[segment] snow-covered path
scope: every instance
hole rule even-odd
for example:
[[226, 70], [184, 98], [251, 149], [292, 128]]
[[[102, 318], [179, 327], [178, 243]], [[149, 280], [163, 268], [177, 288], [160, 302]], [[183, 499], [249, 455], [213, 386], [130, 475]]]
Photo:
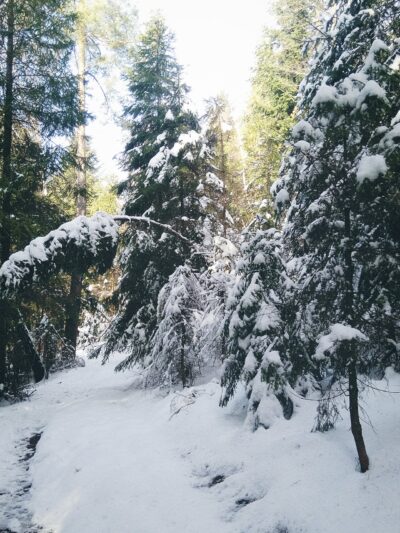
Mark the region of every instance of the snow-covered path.
[[[376, 431], [366, 427], [365, 432], [373, 469], [365, 475], [356, 472], [355, 454], [345, 411], [336, 431], [326, 434], [310, 433], [316, 406], [311, 402], [303, 402], [292, 421], [277, 420], [271, 429], [250, 433], [243, 427], [242, 396], [228, 409], [218, 408], [219, 385], [212, 382], [185, 392], [162, 397], [135, 389], [132, 373], [114, 374], [112, 364], [102, 366], [96, 361], [88, 361], [86, 366], [55, 375], [40, 386], [30, 401], [0, 409], [0, 448], [2, 455], [0, 470], [0, 531], [7, 528], [16, 533], [36, 532], [32, 525], [42, 526], [45, 533], [266, 533], [398, 533], [400, 520], [398, 479], [400, 472], [398, 449], [400, 438], [400, 397], [371, 393], [367, 407]], [[19, 460], [23, 440], [43, 430], [28, 471]], [[15, 496], [22, 484], [33, 486], [17, 500]], [[400, 390], [400, 376], [392, 376], [392, 389]]]
[[[25, 470], [18, 468], [18, 447], [21, 440], [43, 429], [43, 436], [26, 478], [34, 479], [31, 494], [26, 496], [26, 511], [31, 511], [35, 522], [56, 532], [87, 533], [178, 532], [228, 531], [227, 526], [220, 519], [217, 506], [212, 496], [193, 487], [189, 464], [181, 458], [178, 444], [169, 430], [169, 403], [155, 399], [152, 393], [144, 393], [130, 388], [132, 376], [128, 374], [114, 374], [112, 365], [102, 366], [95, 361], [88, 361], [86, 367], [59, 374], [39, 387], [32, 400], [0, 410], [0, 426], [11, 430], [2, 433], [2, 451], [7, 449], [9, 462], [8, 475], [3, 477], [1, 485], [8, 486], [8, 502], [4, 497], [3, 508], [9, 520], [0, 521], [0, 526], [25, 533], [26, 517], [21, 516], [21, 509], [14, 510], [16, 489]], [[60, 480], [60, 469], [64, 476]]]

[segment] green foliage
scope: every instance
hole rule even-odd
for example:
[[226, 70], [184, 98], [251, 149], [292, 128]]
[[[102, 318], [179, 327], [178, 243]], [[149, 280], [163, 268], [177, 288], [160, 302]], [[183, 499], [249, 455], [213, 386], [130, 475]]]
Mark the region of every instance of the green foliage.
[[249, 207], [253, 214], [261, 208], [263, 212], [273, 213], [269, 191], [272, 184], [277, 178], [286, 139], [295, 120], [296, 97], [299, 84], [306, 71], [307, 59], [303, 49], [306, 41], [310, 36], [312, 29], [310, 25], [315, 15], [316, 3], [309, 0], [284, 0], [273, 5], [278, 27], [277, 29], [265, 29], [263, 39], [257, 51], [256, 65], [252, 82], [252, 93], [247, 113], [244, 120], [244, 147], [247, 155], [246, 162], [246, 177]]
[[292, 134], [292, 151], [282, 167], [282, 176], [276, 187], [276, 198], [279, 208], [290, 205], [284, 230], [285, 253], [290, 261], [295, 282], [294, 306], [299, 311], [294, 321], [295, 337], [304, 356], [313, 353], [317, 376], [334, 375], [336, 379], [347, 376], [352, 365], [364, 373], [381, 372], [390, 364], [398, 365], [399, 268], [398, 201], [400, 160], [399, 155], [399, 70], [393, 67], [393, 59], [398, 52], [397, 36], [399, 29], [397, 1], [364, 0], [335, 3], [335, 15], [329, 20], [313, 61], [311, 70], [302, 86], [301, 114], [304, 118], [294, 128]]
[[[59, 142], [61, 137], [70, 135], [83, 118], [78, 111], [76, 80], [70, 69], [73, 46], [72, 36], [76, 17], [68, 10], [69, 2], [62, 0], [52, 0], [45, 2], [34, 0], [23, 1], [6, 0], [0, 3], [0, 144], [2, 148], [0, 164], [0, 257], [4, 262], [14, 250], [22, 247], [34, 237], [61, 223], [64, 217], [60, 207], [46, 195], [46, 183], [55, 173], [61, 173], [68, 163], [65, 150]], [[25, 370], [34, 352], [31, 342], [21, 342], [20, 333], [27, 331], [19, 325], [18, 312], [11, 306], [0, 300], [0, 382], [6, 385], [9, 378], [14, 391], [29, 378]], [[25, 320], [33, 323], [38, 307], [33, 301], [35, 297], [44, 298], [34, 292], [29, 295], [31, 303], [24, 310]]]
[[208, 100], [205, 119], [207, 131], [208, 143], [210, 147], [212, 172], [221, 183], [214, 202], [221, 208], [218, 214], [225, 238], [229, 228], [233, 229], [241, 226], [243, 215], [243, 202], [244, 194], [242, 180], [243, 170], [238, 136], [235, 123], [233, 119], [230, 105], [226, 96], [222, 94]]
[[[11, 231], [11, 244], [18, 248], [36, 235], [47, 230], [54, 224], [60, 221], [57, 208], [42, 194], [46, 180], [55, 173], [61, 171], [65, 162], [64, 149], [57, 144], [56, 137], [71, 134], [79, 120], [76, 97], [76, 81], [70, 70], [70, 61], [73, 44], [71, 37], [75, 17], [66, 9], [67, 1], [53, 0], [45, 3], [35, 0], [25, 2], [14, 2], [13, 67], [13, 84], [10, 104], [12, 108], [12, 139], [11, 158], [12, 174], [10, 182], [1, 184], [0, 202], [7, 196], [8, 208], [0, 212], [5, 217], [13, 216], [12, 224], [1, 218], [0, 225], [8, 224], [7, 231]], [[4, 43], [0, 50], [0, 108], [5, 111], [5, 78], [6, 48]], [[10, 6], [10, 0], [0, 4], [0, 20], [2, 36], [6, 34], [7, 12]], [[4, 112], [0, 111], [0, 141], [4, 132]]]
[[[214, 222], [211, 208], [212, 202], [205, 194], [200, 181], [207, 173], [207, 150], [197, 117], [188, 109], [186, 99], [188, 88], [182, 81], [182, 70], [174, 56], [173, 37], [162, 19], [156, 17], [149, 22], [138, 43], [129, 81], [131, 100], [125, 111], [125, 117], [130, 137], [125, 149], [124, 162], [129, 177], [117, 187], [124, 201], [124, 212], [128, 215], [146, 216], [162, 223], [167, 223], [193, 242], [201, 242], [206, 236], [204, 231], [211, 231]], [[146, 231], [128, 228], [124, 236], [125, 247], [120, 262], [122, 269], [119, 298], [120, 308], [102, 353], [106, 356], [115, 348], [129, 348], [131, 355], [127, 358], [122, 367], [144, 360], [150, 349], [150, 339], [156, 327], [156, 311], [158, 294], [176, 268], [192, 256], [194, 265], [198, 268], [205, 264], [200, 254], [194, 255], [190, 245], [150, 225]]]
[[97, 180], [93, 184], [93, 189], [91, 197], [89, 199], [88, 210], [88, 214], [91, 215], [97, 212], [103, 212], [111, 214], [116, 214], [118, 211], [117, 195], [115, 189], [115, 185], [112, 180], [104, 182]]

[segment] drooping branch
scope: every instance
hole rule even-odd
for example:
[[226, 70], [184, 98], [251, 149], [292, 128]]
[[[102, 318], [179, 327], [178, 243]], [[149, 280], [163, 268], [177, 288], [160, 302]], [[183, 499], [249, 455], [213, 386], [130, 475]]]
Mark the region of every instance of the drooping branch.
[[169, 225], [158, 222], [147, 217], [141, 216], [137, 216], [119, 215], [113, 217], [116, 222], [125, 222], [134, 224], [139, 225], [145, 225], [157, 227], [163, 230], [168, 233], [172, 234], [188, 246], [193, 246], [194, 242], [184, 236]]
[[19, 293], [34, 283], [47, 280], [49, 276], [62, 271], [68, 273], [77, 272], [84, 273], [90, 268], [96, 268], [101, 274], [110, 268], [116, 254], [119, 237], [118, 223], [127, 223], [139, 226], [151, 226], [156, 227], [172, 235], [188, 246], [195, 244], [169, 225], [158, 222], [146, 217], [121, 215], [115, 216], [103, 213], [96, 213], [93, 217], [80, 216], [52, 231], [48, 235], [34, 239], [24, 250], [12, 254], [8, 260], [4, 262], [0, 269], [0, 300], [11, 299]]
[[49, 276], [61, 271], [68, 272], [86, 272], [89, 268], [94, 267], [101, 273], [106, 271], [111, 266], [116, 253], [118, 242], [118, 225], [112, 216], [104, 213], [98, 213], [91, 217], [80, 216], [52, 231], [48, 235], [34, 239], [24, 250], [15, 253], [0, 267], [0, 300], [11, 298], [35, 282], [47, 280]]

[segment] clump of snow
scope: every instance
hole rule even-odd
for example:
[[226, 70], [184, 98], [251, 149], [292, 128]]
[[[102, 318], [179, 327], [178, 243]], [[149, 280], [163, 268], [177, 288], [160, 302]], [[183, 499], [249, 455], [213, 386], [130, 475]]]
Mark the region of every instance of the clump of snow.
[[395, 71], [396, 71], [400, 70], [400, 55], [396, 55], [396, 56], [390, 66], [391, 69]]
[[152, 169], [154, 168], [158, 168], [164, 164], [166, 160], [166, 155], [167, 155], [164, 149], [160, 149], [157, 153], [149, 162], [148, 166]]
[[383, 155], [378, 154], [376, 155], [364, 155], [361, 159], [357, 172], [356, 176], [356, 180], [361, 184], [367, 179], [373, 181], [377, 179], [380, 175], [384, 175], [388, 170], [387, 166], [386, 161]]
[[312, 106], [314, 107], [318, 105], [327, 103], [336, 102], [337, 98], [337, 91], [335, 87], [323, 83], [318, 89], [312, 101]]
[[185, 149], [188, 146], [193, 146], [201, 140], [201, 134], [191, 129], [188, 133], [183, 133], [179, 136], [178, 140], [171, 149], [170, 154], [174, 157], [178, 157], [181, 151]]
[[283, 188], [277, 192], [275, 198], [275, 204], [278, 206], [287, 202], [289, 199], [290, 198], [287, 189]]
[[237, 247], [228, 239], [224, 238], [220, 236], [214, 236], [214, 245], [219, 254], [221, 258], [232, 258], [236, 256], [238, 252]]
[[263, 361], [263, 363], [273, 364], [277, 366], [282, 366], [282, 363], [279, 352], [275, 350], [271, 350], [273, 351], [267, 351], [264, 356]]
[[372, 80], [368, 80], [365, 84], [362, 90], [361, 90], [357, 99], [356, 108], [360, 108], [361, 106], [368, 97], [374, 97], [379, 98], [386, 101], [386, 92], [376, 81]]
[[302, 118], [292, 129], [292, 136], [295, 138], [299, 137], [303, 134], [312, 137], [314, 133], [314, 129], [312, 125], [307, 121], [303, 119]]
[[389, 50], [388, 46], [380, 39], [375, 39], [372, 44], [369, 51], [368, 55], [366, 59], [364, 68], [367, 70], [371, 68], [373, 68], [377, 66], [377, 64], [375, 56], [382, 51], [382, 50], [387, 51]]
[[307, 152], [309, 151], [311, 146], [310, 143], [304, 140], [298, 140], [294, 145], [295, 147], [299, 149], [303, 152]]
[[168, 121], [173, 121], [175, 118], [172, 111], [169, 109], [166, 114], [165, 116], [165, 120]]
[[332, 325], [330, 329], [330, 333], [319, 338], [314, 357], [315, 359], [320, 360], [325, 359], [325, 352], [329, 352], [339, 341], [358, 339], [363, 341], [367, 341], [368, 339], [361, 331], [357, 329], [347, 325], [337, 323]]

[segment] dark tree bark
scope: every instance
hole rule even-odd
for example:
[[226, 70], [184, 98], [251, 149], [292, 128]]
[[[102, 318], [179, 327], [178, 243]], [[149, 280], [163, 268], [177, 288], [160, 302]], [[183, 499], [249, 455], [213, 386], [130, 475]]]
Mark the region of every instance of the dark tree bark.
[[[367, 471], [369, 467], [369, 459], [367, 454], [362, 432], [362, 428], [359, 415], [359, 409], [357, 375], [357, 355], [354, 341], [345, 341], [345, 349], [348, 373], [349, 385], [349, 405], [351, 425], [351, 429], [354, 439], [359, 459], [361, 472], [363, 473]], [[346, 238], [345, 257], [345, 281], [346, 283], [344, 305], [345, 315], [350, 325], [354, 327], [354, 295], [353, 291], [354, 269], [352, 258], [351, 233], [351, 212], [349, 208], [345, 208], [345, 234]]]
[[70, 289], [67, 302], [65, 332], [66, 345], [64, 351], [65, 358], [75, 357], [78, 337], [78, 333], [81, 304], [82, 280], [83, 276], [78, 273], [72, 273], [71, 278]]
[[[8, 4], [7, 23], [6, 50], [6, 67], [5, 94], [3, 112], [3, 135], [2, 158], [2, 186], [4, 193], [2, 204], [3, 220], [0, 237], [1, 259], [1, 264], [9, 258], [11, 250], [11, 223], [10, 225], [11, 205], [12, 171], [11, 163], [12, 143], [13, 121], [13, 73], [14, 51], [14, 0], [10, 0]], [[8, 332], [8, 307], [6, 302], [0, 300], [0, 383], [4, 384], [6, 371], [6, 352]]]
[[[77, 160], [78, 160], [76, 181], [77, 191], [76, 208], [77, 212], [77, 216], [86, 215], [87, 209], [87, 184], [86, 175], [87, 165], [86, 142], [86, 131], [84, 119], [86, 108], [86, 92], [85, 83], [86, 61], [86, 32], [85, 23], [80, 12], [77, 28], [77, 57], [78, 79], [79, 109], [82, 119], [82, 123], [78, 126], [76, 135], [77, 143]], [[74, 272], [71, 276], [70, 292], [68, 298], [66, 313], [65, 332], [65, 336], [67, 347], [65, 353], [66, 357], [75, 357], [78, 335], [79, 320], [81, 307], [81, 299], [83, 284], [83, 275], [78, 272]], [[81, 0], [81, 8], [83, 13], [85, 5], [85, 1]]]
[[361, 472], [364, 473], [369, 469], [369, 461], [363, 437], [359, 414], [358, 393], [357, 370], [355, 361], [352, 361], [348, 367], [349, 379], [349, 404], [351, 424], [351, 429], [356, 446], [359, 459]]
[[45, 376], [45, 370], [38, 353], [33, 343], [29, 332], [25, 324], [21, 315], [20, 314], [19, 320], [17, 326], [17, 332], [29, 361], [32, 369], [35, 383], [40, 382]]

